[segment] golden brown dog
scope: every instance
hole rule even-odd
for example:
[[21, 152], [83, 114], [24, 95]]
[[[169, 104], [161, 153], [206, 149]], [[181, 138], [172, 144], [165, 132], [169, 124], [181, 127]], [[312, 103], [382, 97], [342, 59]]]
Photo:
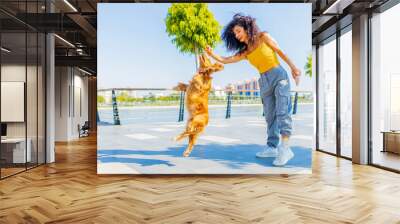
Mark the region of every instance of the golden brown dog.
[[188, 119], [185, 131], [176, 137], [175, 136], [175, 141], [179, 141], [186, 137], [190, 138], [189, 139], [189, 144], [185, 151], [184, 150], [183, 156], [187, 157], [191, 152], [199, 134], [203, 132], [208, 122], [209, 117], [208, 112], [208, 96], [211, 89], [212, 78], [211, 75], [213, 73], [219, 71], [223, 69], [223, 65], [219, 63], [212, 64], [206, 55], [202, 54], [200, 57], [200, 67], [197, 72], [193, 77], [189, 84], [179, 83], [173, 90], [186, 91], [186, 107], [189, 113], [189, 119]]

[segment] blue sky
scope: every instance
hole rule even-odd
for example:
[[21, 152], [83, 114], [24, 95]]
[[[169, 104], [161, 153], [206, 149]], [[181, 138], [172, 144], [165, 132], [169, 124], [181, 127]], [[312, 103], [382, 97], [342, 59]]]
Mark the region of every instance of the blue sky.
[[[98, 88], [123, 87], [146, 88], [171, 88], [179, 82], [186, 82], [191, 79], [195, 71], [195, 61], [194, 56], [180, 53], [171, 42], [171, 38], [167, 35], [164, 21], [170, 4], [128, 3], [103, 3], [98, 5]], [[234, 3], [216, 3], [207, 5], [221, 26], [225, 26], [231, 19], [234, 14], [239, 12], [256, 17], [258, 25], [262, 31], [267, 31], [278, 43], [280, 47], [292, 60], [297, 67], [303, 71], [307, 56], [312, 51], [311, 42], [311, 4], [302, 4]], [[245, 60], [238, 63], [226, 64], [224, 70], [214, 74], [213, 86], [225, 86], [230, 83], [241, 81], [259, 76], [258, 71]], [[305, 76], [304, 72], [299, 86], [292, 85], [292, 90], [312, 90], [312, 84], [313, 80]], [[222, 42], [213, 51], [218, 54], [224, 56], [230, 56]], [[287, 65], [280, 59], [284, 68], [290, 73]]]

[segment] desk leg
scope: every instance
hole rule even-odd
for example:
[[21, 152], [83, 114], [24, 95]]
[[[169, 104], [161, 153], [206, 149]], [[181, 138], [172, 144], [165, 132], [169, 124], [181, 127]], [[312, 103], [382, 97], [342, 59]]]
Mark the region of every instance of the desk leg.
[[387, 134], [383, 133], [383, 150], [380, 152], [386, 152], [386, 135]]

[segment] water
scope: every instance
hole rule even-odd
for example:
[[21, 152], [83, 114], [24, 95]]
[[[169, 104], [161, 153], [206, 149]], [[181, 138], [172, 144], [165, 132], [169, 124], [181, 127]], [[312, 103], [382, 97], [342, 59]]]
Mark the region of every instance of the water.
[[[121, 124], [136, 124], [140, 123], [161, 122], [175, 122], [178, 120], [179, 112], [179, 107], [131, 107], [129, 108], [119, 108], [119, 113]], [[231, 117], [261, 117], [263, 113], [262, 105], [245, 105], [247, 106], [239, 105], [233, 105], [231, 111]], [[226, 106], [210, 106], [209, 111], [210, 119], [224, 119], [226, 114]], [[113, 119], [112, 108], [108, 109], [99, 109], [100, 120], [106, 122], [113, 123]], [[297, 114], [313, 114], [313, 104], [299, 104], [297, 110]], [[184, 121], [189, 117], [186, 111], [185, 111]]]

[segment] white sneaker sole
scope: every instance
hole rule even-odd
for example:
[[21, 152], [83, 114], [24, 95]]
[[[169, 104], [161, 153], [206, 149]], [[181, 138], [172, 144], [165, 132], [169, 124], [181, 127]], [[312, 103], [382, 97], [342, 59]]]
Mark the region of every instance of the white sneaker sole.
[[272, 153], [266, 153], [260, 152], [256, 153], [256, 157], [261, 158], [267, 158], [276, 157], [278, 156], [278, 152], [276, 149], [276, 152]]
[[279, 156], [277, 154], [273, 155], [275, 154], [266, 155], [262, 155], [256, 154], [256, 157], [259, 158], [271, 158]]
[[273, 161], [273, 165], [276, 166], [282, 166], [286, 165], [287, 162], [291, 160], [294, 156], [294, 154], [291, 150], [290, 153], [290, 155], [285, 157], [285, 159], [282, 163], [278, 163], [278, 159], [277, 161], [278, 158]]

